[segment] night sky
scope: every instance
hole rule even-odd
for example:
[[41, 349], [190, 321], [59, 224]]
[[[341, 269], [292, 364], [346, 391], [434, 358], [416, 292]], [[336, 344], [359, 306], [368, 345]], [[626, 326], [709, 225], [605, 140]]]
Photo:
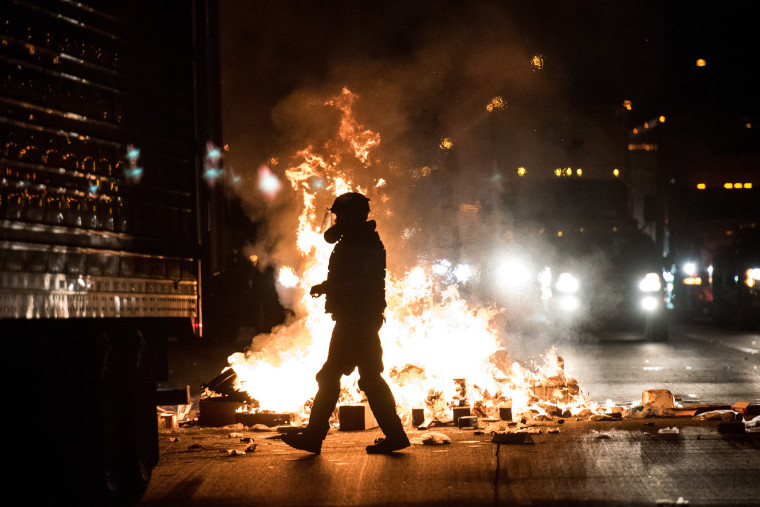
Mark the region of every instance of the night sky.
[[[221, 7], [224, 138], [229, 147], [225, 162], [239, 173], [254, 171], [260, 164], [323, 138], [335, 120], [313, 109], [346, 87], [359, 96], [356, 108], [363, 125], [381, 134], [384, 160], [410, 167], [428, 164], [447, 165], [469, 182], [473, 173], [486, 175], [520, 166], [547, 169], [564, 166], [610, 169], [624, 164], [631, 128], [659, 115], [694, 125], [701, 137], [726, 134], [725, 117], [743, 128], [758, 115], [757, 78], [751, 75], [758, 62], [752, 2], [708, 2], [575, 0], [370, 2], [341, 0], [328, 2], [223, 0]], [[456, 153], [442, 161], [439, 142], [449, 136], [456, 142]], [[494, 96], [503, 97], [508, 106], [497, 114], [485, 114], [485, 107]], [[543, 57], [543, 67], [538, 70], [531, 60], [536, 55]], [[743, 150], [758, 137], [754, 137], [734, 144]], [[623, 100], [631, 100], [631, 111], [624, 109]], [[706, 60], [705, 68], [695, 65], [698, 58]]]

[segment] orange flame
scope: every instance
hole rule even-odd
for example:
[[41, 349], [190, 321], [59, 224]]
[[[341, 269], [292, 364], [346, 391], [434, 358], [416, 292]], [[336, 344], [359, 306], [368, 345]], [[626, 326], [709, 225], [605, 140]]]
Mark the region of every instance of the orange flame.
[[[391, 387], [403, 416], [407, 418], [413, 408], [425, 408], [428, 416], [445, 418], [453, 406], [465, 403], [477, 408], [480, 415], [495, 417], [501, 404], [511, 402], [513, 415], [534, 409], [539, 398], [549, 399], [566, 409], [578, 411], [587, 404], [568, 384], [558, 352], [553, 349], [546, 354], [546, 364], [533, 372], [517, 363], [507, 364], [497, 322], [502, 310], [496, 308], [472, 307], [459, 295], [456, 286], [441, 286], [434, 282], [431, 267], [418, 266], [404, 273], [386, 273], [387, 302], [386, 321], [380, 333], [384, 354], [385, 376]], [[360, 125], [353, 117], [353, 104], [357, 97], [344, 87], [339, 96], [325, 103], [337, 108], [342, 114], [338, 136], [350, 146], [348, 153], [319, 154], [310, 146], [296, 153], [297, 162], [284, 173], [301, 204], [296, 246], [302, 263], [296, 268], [282, 267], [280, 272], [296, 295], [302, 317], [265, 335], [255, 337], [250, 350], [230, 355], [229, 362], [236, 372], [239, 386], [260, 402], [263, 409], [307, 415], [306, 404], [318, 389], [314, 377], [326, 358], [333, 322], [324, 311], [324, 298], [309, 297], [309, 287], [324, 280], [332, 247], [323, 240], [321, 227], [322, 219], [316, 208], [318, 192], [336, 196], [348, 191], [368, 192], [352, 183], [350, 176], [339, 169], [341, 158], [348, 155], [360, 161], [365, 170], [370, 166], [370, 150], [380, 144], [380, 136]], [[357, 386], [358, 372], [343, 378], [342, 404], [361, 401], [361, 394]], [[316, 176], [325, 182], [321, 189], [311, 188], [309, 181]]]

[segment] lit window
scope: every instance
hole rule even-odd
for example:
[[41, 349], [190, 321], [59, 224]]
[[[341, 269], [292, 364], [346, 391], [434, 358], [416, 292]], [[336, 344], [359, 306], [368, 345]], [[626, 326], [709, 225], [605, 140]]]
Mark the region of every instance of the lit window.
[[706, 184], [704, 183], [698, 183], [697, 185], [697, 189], [704, 190], [702, 189], [706, 189]]
[[705, 67], [706, 65], [706, 61], [703, 59], [701, 58], [696, 61], [696, 66], [699, 67]]

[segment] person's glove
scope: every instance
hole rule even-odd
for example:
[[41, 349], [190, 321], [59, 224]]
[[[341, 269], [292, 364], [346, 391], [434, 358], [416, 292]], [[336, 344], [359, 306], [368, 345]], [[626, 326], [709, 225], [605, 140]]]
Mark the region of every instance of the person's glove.
[[323, 283], [318, 284], [311, 287], [310, 291], [310, 295], [315, 298], [320, 296], [326, 293], [326, 289], [324, 281]]

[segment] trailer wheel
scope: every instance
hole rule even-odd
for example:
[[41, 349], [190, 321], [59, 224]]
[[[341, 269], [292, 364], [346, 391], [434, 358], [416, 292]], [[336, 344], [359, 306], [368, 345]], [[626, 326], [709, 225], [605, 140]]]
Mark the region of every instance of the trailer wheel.
[[115, 353], [107, 336], [101, 335], [97, 338], [100, 360], [99, 382], [97, 389], [98, 431], [98, 442], [100, 467], [99, 471], [102, 495], [106, 500], [114, 498], [118, 487], [119, 460], [120, 460], [118, 444], [120, 426], [118, 419], [118, 373]]
[[121, 355], [120, 362], [122, 366], [122, 399], [125, 418], [124, 422], [121, 449], [121, 461], [118, 480], [119, 498], [129, 501], [139, 500], [147, 488], [154, 467], [158, 460], [158, 434], [155, 403], [155, 377], [149, 352], [142, 334], [137, 329], [126, 333], [120, 348]]

